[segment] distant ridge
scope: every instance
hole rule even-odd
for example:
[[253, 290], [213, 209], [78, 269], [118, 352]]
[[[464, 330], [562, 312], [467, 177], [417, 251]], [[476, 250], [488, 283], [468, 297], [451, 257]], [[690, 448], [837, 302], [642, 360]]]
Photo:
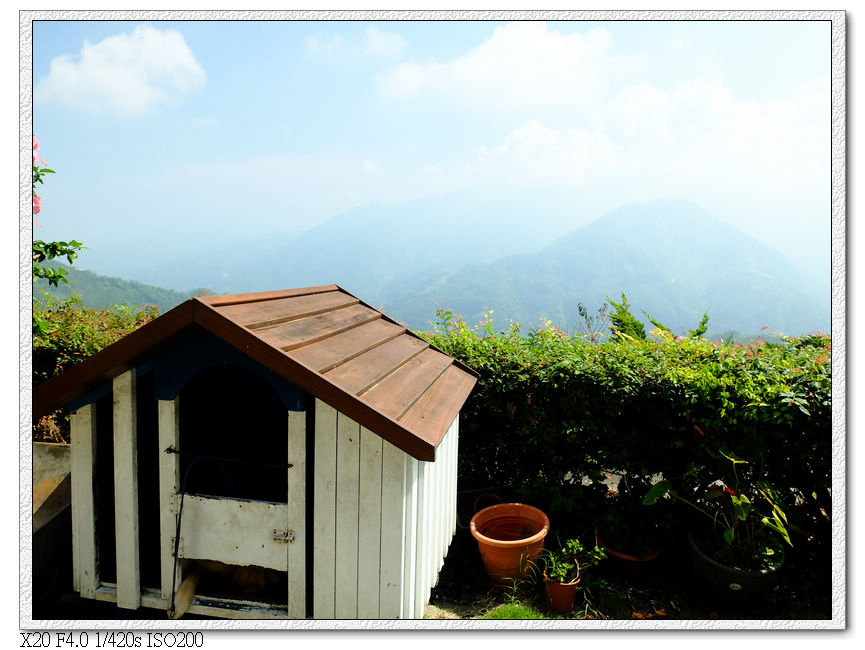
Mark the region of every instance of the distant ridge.
[[102, 309], [121, 304], [135, 307], [154, 306], [162, 313], [191, 297], [199, 294], [205, 289], [198, 289], [187, 291], [174, 291], [134, 281], [100, 275], [88, 270], [80, 270], [63, 264], [49, 263], [48, 265], [67, 269], [69, 284], [62, 283], [57, 287], [51, 287], [46, 280], [41, 279], [34, 281], [34, 298], [42, 298], [42, 290], [59, 299], [66, 299], [76, 292], [85, 306], [95, 309]]
[[705, 311], [710, 315], [709, 332], [737, 331], [743, 334], [759, 334], [766, 327], [792, 336], [818, 330], [829, 331], [830, 309], [800, 289], [796, 270], [781, 254], [689, 202], [676, 200], [659, 200], [622, 207], [561, 238], [537, 254], [515, 255], [487, 264], [469, 265], [427, 277], [423, 286], [390, 301], [384, 309], [416, 329], [427, 329], [438, 304], [462, 315], [473, 325], [483, 318], [485, 308], [493, 308], [502, 328], [506, 317], [528, 326], [544, 318], [572, 332], [578, 323], [578, 302], [592, 311], [602, 306], [607, 295], [617, 301], [624, 290], [636, 314], [652, 329], [640, 310], [644, 310], [678, 334], [696, 326]]
[[624, 290], [638, 318], [644, 310], [678, 334], [696, 326], [705, 311], [710, 314], [709, 335], [736, 333], [745, 338], [776, 330], [794, 336], [830, 327], [829, 292], [818, 296], [806, 291], [796, 269], [777, 249], [758, 241], [689, 201], [665, 199], [627, 205], [592, 219], [593, 209], [575, 197], [511, 194], [488, 197], [479, 191], [387, 206], [368, 206], [343, 213], [303, 233], [269, 238], [259, 235], [216, 247], [194, 246], [186, 255], [171, 262], [145, 251], [127, 260], [128, 268], [111, 273], [125, 278], [146, 279], [148, 284], [73, 269], [70, 279], [87, 304], [98, 307], [118, 303], [174, 305], [201, 290], [180, 290], [185, 286], [207, 286], [215, 293], [238, 293], [335, 283], [416, 330], [429, 329], [438, 305], [465, 316], [471, 325], [482, 320], [485, 308], [493, 308], [497, 328], [507, 327], [506, 317], [528, 327], [544, 318], [571, 332], [579, 325], [578, 303], [594, 313], [609, 296], [617, 301]]

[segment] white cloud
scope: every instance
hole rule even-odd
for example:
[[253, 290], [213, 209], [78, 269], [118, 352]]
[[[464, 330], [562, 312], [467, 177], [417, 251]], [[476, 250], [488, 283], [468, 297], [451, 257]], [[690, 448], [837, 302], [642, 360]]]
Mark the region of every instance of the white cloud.
[[623, 152], [622, 162], [630, 172], [639, 164], [649, 167], [646, 161], [652, 161], [648, 175], [657, 175], [665, 184], [678, 179], [708, 189], [723, 182], [731, 190], [769, 184], [794, 188], [801, 183], [812, 186], [817, 177], [827, 172], [830, 111], [828, 81], [819, 81], [786, 98], [764, 103], [738, 101], [722, 82], [699, 79], [666, 91], [646, 86], [633, 86], [625, 89], [604, 108], [606, 132], [613, 133]]
[[371, 175], [377, 174], [379, 170], [379, 166], [375, 161], [369, 160], [364, 160], [362, 164], [362, 168], [366, 174]]
[[309, 36], [304, 39], [304, 43], [306, 51], [311, 54], [316, 54], [338, 52], [345, 47], [343, 39], [341, 35], [335, 34], [328, 39], [324, 39], [316, 36]]
[[497, 28], [488, 40], [462, 56], [447, 62], [406, 62], [383, 72], [377, 78], [379, 89], [389, 98], [403, 100], [433, 96], [460, 105], [468, 105], [480, 108], [534, 108], [560, 104], [580, 103], [594, 97], [605, 84], [605, 71], [613, 64], [608, 52], [611, 41], [611, 34], [602, 28], [583, 33], [564, 34], [551, 29], [543, 22], [515, 22]]
[[617, 160], [616, 147], [609, 137], [603, 133], [580, 128], [559, 130], [549, 127], [537, 120], [531, 120], [509, 133], [501, 144], [492, 148], [479, 147], [475, 159], [464, 167], [461, 173], [468, 182], [499, 182], [522, 185], [561, 185], [571, 187], [585, 187], [608, 174]]
[[371, 57], [392, 57], [401, 53], [406, 46], [405, 39], [399, 34], [383, 32], [374, 26], [369, 26], [359, 39], [345, 39], [342, 34], [333, 34], [328, 37], [318, 36], [309, 36], [304, 39], [304, 45], [307, 53], [315, 56], [340, 57], [366, 56]]
[[151, 112], [161, 107], [177, 105], [183, 96], [204, 86], [206, 75], [180, 33], [172, 30], [161, 31], [141, 24], [130, 34], [111, 36], [94, 45], [85, 41], [81, 51], [77, 56], [63, 55], [52, 60], [48, 76], [37, 83], [35, 90], [36, 101], [58, 103], [97, 114], [114, 113], [130, 116]]
[[376, 26], [371, 26], [364, 32], [364, 48], [366, 53], [375, 56], [395, 56], [399, 54], [404, 50], [406, 43], [402, 35], [382, 32]]

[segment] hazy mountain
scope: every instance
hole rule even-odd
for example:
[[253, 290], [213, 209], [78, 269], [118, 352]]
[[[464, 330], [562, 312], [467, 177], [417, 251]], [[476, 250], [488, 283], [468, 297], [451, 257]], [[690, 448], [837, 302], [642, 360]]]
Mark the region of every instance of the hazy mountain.
[[273, 250], [290, 242], [299, 235], [299, 230], [238, 238], [228, 242], [206, 235], [183, 238], [167, 238], [163, 233], [152, 233], [146, 237], [138, 236], [134, 240], [118, 243], [106, 250], [95, 248], [85, 250], [76, 266], [93, 270], [111, 276], [145, 283], [183, 292], [191, 287], [205, 286], [218, 293], [229, 292], [231, 287], [253, 280], [237, 280], [237, 274], [246, 274], [250, 266], [268, 257]]
[[54, 262], [49, 262], [45, 265], [66, 268], [69, 284], [61, 283], [56, 287], [51, 287], [47, 280], [39, 279], [34, 282], [33, 293], [35, 298], [41, 299], [43, 290], [49, 294], [60, 299], [69, 298], [74, 292], [81, 298], [84, 305], [94, 309], [102, 309], [120, 304], [124, 304], [135, 307], [157, 305], [161, 314], [190, 297], [200, 294], [202, 289], [179, 292], [133, 281], [100, 275], [91, 271], [81, 270]]
[[228, 287], [236, 292], [335, 283], [375, 304], [410, 290], [430, 274], [461, 266], [468, 262], [485, 263], [509, 254], [539, 250], [578, 225], [589, 222], [594, 216], [557, 196], [548, 194], [511, 192], [490, 194], [481, 188], [393, 205], [370, 205], [337, 215], [258, 259], [251, 260], [245, 272], [238, 273]]
[[[499, 327], [507, 317], [527, 326], [546, 318], [571, 331], [578, 324], [578, 302], [595, 311], [609, 296], [617, 300], [625, 290], [637, 317], [643, 309], [678, 333], [694, 327], [706, 310], [711, 316], [709, 332], [737, 331], [745, 335], [760, 334], [764, 326], [792, 335], [830, 327], [829, 292], [817, 297], [805, 287], [814, 287], [813, 277], [803, 281], [784, 255], [686, 201], [663, 200], [625, 206], [598, 218], [598, 203], [591, 204], [582, 197], [518, 192], [487, 194], [479, 188], [445, 196], [386, 206], [368, 206], [340, 214], [302, 233], [256, 235], [230, 243], [217, 243], [202, 237], [159, 246], [156, 241], [131, 243], [123, 265], [124, 246], [117, 246], [102, 259], [115, 275], [139, 282], [94, 300], [103, 304], [157, 302], [166, 305], [197, 293], [188, 287], [206, 287], [216, 293], [260, 291], [335, 283], [414, 328], [425, 329], [434, 318], [437, 304], [466, 316], [471, 324], [481, 320], [484, 308], [492, 308]], [[141, 282], [176, 290], [159, 296], [140, 292]], [[70, 276], [88, 300], [95, 289], [82, 286], [85, 276]], [[117, 277], [106, 283], [119, 288]]]
[[527, 325], [548, 318], [561, 327], [574, 331], [578, 318], [577, 304], [581, 302], [593, 311], [602, 305], [607, 295], [617, 301], [624, 290], [636, 316], [642, 317], [641, 308], [677, 333], [695, 327], [705, 310], [710, 313], [710, 332], [734, 330], [748, 334], [759, 334], [764, 326], [792, 335], [829, 327], [828, 301], [824, 304], [801, 290], [796, 269], [777, 251], [761, 243], [688, 202], [661, 200], [623, 207], [561, 238], [537, 254], [512, 256], [486, 264], [475, 264], [430, 275], [418, 287], [384, 304], [386, 312], [415, 328], [426, 328], [435, 315], [436, 303], [465, 316], [471, 325], [482, 319], [484, 308], [493, 308], [502, 328], [506, 317]]

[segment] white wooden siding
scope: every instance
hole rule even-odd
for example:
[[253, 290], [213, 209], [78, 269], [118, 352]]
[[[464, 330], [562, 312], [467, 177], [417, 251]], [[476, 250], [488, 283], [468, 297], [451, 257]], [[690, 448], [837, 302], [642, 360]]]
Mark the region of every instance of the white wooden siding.
[[179, 396], [172, 400], [160, 400], [158, 404], [159, 472], [160, 531], [161, 595], [166, 601], [170, 600], [172, 593], [181, 583], [180, 562], [174, 560], [174, 543], [176, 532], [176, 498], [180, 485], [178, 456], [164, 452], [167, 448], [179, 449]]
[[329, 619], [334, 618], [336, 547], [336, 466], [337, 412], [326, 404], [316, 399], [315, 406], [315, 427], [313, 507], [314, 511], [313, 522], [313, 619]]
[[383, 440], [377, 435], [365, 428], [361, 427], [359, 483], [358, 524], [358, 554], [357, 565], [358, 599], [356, 616], [360, 619], [379, 619], [379, 592], [378, 585], [382, 560], [381, 556], [382, 484], [382, 462]]
[[292, 466], [288, 471], [288, 529], [294, 533], [294, 541], [286, 545], [288, 588], [288, 617], [296, 619], [306, 618], [306, 438], [306, 412], [288, 411], [288, 461]]
[[115, 493], [115, 524], [117, 588], [117, 603], [120, 608], [137, 609], [141, 603], [139, 559], [137, 434], [136, 385], [136, 370], [132, 369], [115, 378], [113, 384], [114, 471]]
[[288, 504], [217, 497], [207, 497], [185, 494], [183, 504], [181, 538], [181, 557], [191, 559], [213, 560], [227, 564], [241, 566], [253, 565], [278, 570], [286, 570], [286, 542], [274, 540], [274, 532], [286, 530]]
[[381, 559], [380, 574], [376, 583], [365, 585], [365, 590], [379, 591], [379, 619], [393, 619], [401, 617], [404, 591], [410, 587], [411, 582], [405, 579], [403, 558], [404, 548], [403, 540], [405, 532], [405, 467], [410, 458], [403, 452], [388, 442], [383, 441], [382, 458], [382, 483], [381, 494], [382, 512], [380, 526], [381, 536], [380, 555]]
[[70, 460], [71, 472], [72, 537], [73, 545], [73, 587], [83, 597], [92, 598], [100, 583], [97, 568], [94, 494], [93, 488], [97, 435], [96, 428], [95, 405], [89, 404], [80, 408], [71, 414]]
[[337, 619], [353, 619], [357, 617], [358, 589], [359, 473], [360, 451], [360, 425], [342, 413], [337, 413], [336, 502], [336, 522], [334, 614]]
[[419, 462], [321, 401], [316, 401], [315, 457], [313, 529], [313, 617], [354, 619], [421, 618], [455, 530], [457, 437], [459, 424], [456, 418], [439, 446], [436, 462]]
[[[306, 412], [288, 412], [288, 504], [279, 504], [185, 496], [181, 556], [244, 564], [254, 551], [240, 548], [252, 531], [286, 528], [294, 533], [294, 542], [280, 545], [263, 537], [254, 543], [280, 546], [270, 559], [255, 558], [256, 565], [288, 570], [288, 617], [367, 619], [421, 618], [455, 530], [458, 418], [454, 421], [438, 447], [436, 462], [420, 462], [324, 403], [315, 400], [314, 467], [306, 467]], [[83, 407], [73, 415], [73, 537], [74, 579], [83, 596], [115, 601], [122, 607], [137, 607], [143, 602], [138, 570], [137, 480], [134, 370], [114, 380], [114, 417], [117, 585], [101, 585], [97, 573], [95, 518], [92, 482], [96, 445], [93, 406]], [[179, 476], [177, 455], [160, 454], [160, 481], [162, 588], [159, 594], [145, 593], [148, 602], [168, 603], [175, 567], [172, 555]], [[178, 445], [178, 399], [159, 402], [159, 450]], [[312, 611], [306, 611], [307, 553], [312, 553]], [[306, 510], [312, 507], [312, 548], [306, 548]], [[236, 522], [222, 531], [224, 521]]]

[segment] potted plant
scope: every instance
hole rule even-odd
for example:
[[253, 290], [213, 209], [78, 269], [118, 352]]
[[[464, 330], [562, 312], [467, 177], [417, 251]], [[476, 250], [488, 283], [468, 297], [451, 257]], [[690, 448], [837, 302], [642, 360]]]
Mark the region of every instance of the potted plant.
[[781, 507], [778, 493], [767, 483], [757, 478], [748, 461], [725, 449], [720, 449], [717, 455], [721, 461], [722, 475], [708, 483], [700, 478], [700, 469], [694, 469], [683, 478], [697, 478], [699, 487], [691, 489], [688, 497], [683, 496], [682, 491], [674, 489], [672, 481], [662, 480], [653, 485], [643, 501], [648, 505], [668, 500], [685, 504], [701, 515], [688, 530], [688, 541], [697, 574], [704, 582], [745, 598], [764, 592], [772, 587], [777, 572], [783, 564], [785, 556], [785, 546], [792, 547], [785, 513]]
[[544, 555], [545, 566], [544, 575], [545, 588], [547, 596], [547, 602], [552, 609], [561, 613], [568, 613], [572, 611], [577, 586], [580, 581], [581, 572], [597, 564], [606, 557], [605, 551], [597, 546], [587, 550], [578, 539], [568, 539], [559, 551], [547, 550]]

